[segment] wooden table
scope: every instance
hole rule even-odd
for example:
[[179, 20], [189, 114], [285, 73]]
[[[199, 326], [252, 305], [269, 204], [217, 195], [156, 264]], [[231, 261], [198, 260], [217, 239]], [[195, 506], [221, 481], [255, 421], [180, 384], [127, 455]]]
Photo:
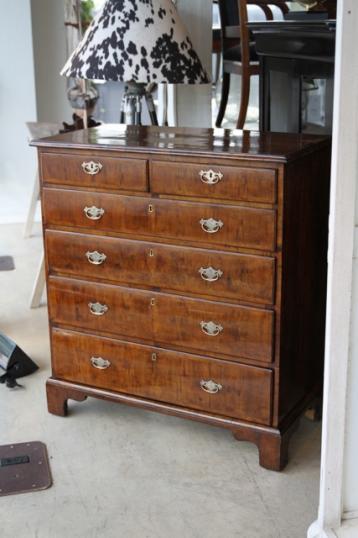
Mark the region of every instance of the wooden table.
[[272, 21], [249, 23], [249, 27], [255, 37], [257, 52], [260, 58], [260, 130], [267, 131], [292, 132], [302, 132], [303, 128], [302, 115], [302, 103], [303, 81], [304, 77], [310, 77], [314, 79], [326, 79], [327, 83], [329, 96], [325, 103], [326, 115], [328, 120], [323, 131], [327, 133], [331, 133], [332, 121], [334, 61], [335, 49], [335, 21], [329, 20], [306, 20], [296, 21], [289, 20], [285, 21]]

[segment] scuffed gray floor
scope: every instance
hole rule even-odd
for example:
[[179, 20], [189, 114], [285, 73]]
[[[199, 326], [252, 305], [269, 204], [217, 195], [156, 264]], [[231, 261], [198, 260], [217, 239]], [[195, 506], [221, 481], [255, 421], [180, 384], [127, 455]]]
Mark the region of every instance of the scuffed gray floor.
[[36, 237], [25, 240], [21, 237], [22, 225], [0, 225], [0, 251], [15, 257], [16, 271], [0, 273], [0, 330], [12, 337], [42, 367], [38, 373], [24, 380], [25, 389], [12, 392], [0, 385], [0, 444], [41, 439], [48, 447], [54, 482], [53, 487], [47, 491], [1, 498], [0, 538], [218, 538], [305, 538], [308, 525], [316, 518], [319, 479], [320, 425], [303, 420], [299, 429], [292, 439], [289, 465], [282, 474], [259, 468], [256, 447], [248, 443], [235, 441], [229, 432], [204, 425], [92, 399], [82, 403], [70, 402], [70, 416], [65, 419], [49, 415], [46, 409], [44, 382], [50, 371], [46, 307], [29, 311], [28, 302], [41, 250], [41, 241], [38, 227]]

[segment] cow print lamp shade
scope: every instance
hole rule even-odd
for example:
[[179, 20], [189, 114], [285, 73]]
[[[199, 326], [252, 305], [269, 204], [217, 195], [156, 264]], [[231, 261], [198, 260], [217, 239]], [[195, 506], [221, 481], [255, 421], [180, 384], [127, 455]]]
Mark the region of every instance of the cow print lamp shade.
[[141, 100], [145, 97], [152, 123], [158, 124], [152, 95], [148, 86], [161, 83], [182, 84], [195, 84], [208, 83], [209, 79], [193, 46], [172, 0], [107, 0], [102, 10], [92, 22], [80, 43], [62, 69], [61, 74], [71, 78], [110, 81], [123, 81], [127, 83], [121, 106], [121, 123], [141, 124]]
[[208, 77], [193, 47], [187, 32], [171, 0], [107, 0], [102, 10], [92, 22], [82, 40], [65, 65], [61, 73], [68, 77], [95, 80], [135, 82], [142, 83], [159, 83], [188, 84], [209, 83]]

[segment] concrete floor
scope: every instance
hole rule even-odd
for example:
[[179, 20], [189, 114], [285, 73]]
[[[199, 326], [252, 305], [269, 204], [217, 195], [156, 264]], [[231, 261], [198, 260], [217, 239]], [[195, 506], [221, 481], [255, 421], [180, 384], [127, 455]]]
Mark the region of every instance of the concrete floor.
[[0, 273], [0, 330], [14, 339], [41, 366], [39, 372], [23, 380], [26, 389], [11, 391], [0, 385], [0, 444], [39, 440], [47, 443], [54, 482], [53, 487], [46, 491], [1, 498], [0, 538], [110, 538], [114, 537], [147, 538], [305, 538], [308, 525], [315, 519], [317, 510], [320, 446], [320, 425], [303, 420], [299, 429], [292, 439], [289, 465], [283, 473], [270, 472], [259, 467], [256, 447], [252, 444], [236, 441], [227, 431], [175, 418], [90, 399], [83, 403], [70, 402], [70, 417], [62, 418], [49, 415], [46, 410], [45, 381], [50, 372], [46, 306], [29, 311], [28, 302], [41, 250], [41, 239], [38, 225], [35, 238], [22, 239], [22, 225], [0, 225], [0, 253], [14, 255], [16, 271]]

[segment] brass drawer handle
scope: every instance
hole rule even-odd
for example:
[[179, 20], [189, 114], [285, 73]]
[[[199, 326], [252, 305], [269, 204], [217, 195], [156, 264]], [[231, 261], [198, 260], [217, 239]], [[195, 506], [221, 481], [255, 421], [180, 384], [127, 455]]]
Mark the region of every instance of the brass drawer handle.
[[100, 370], [104, 370], [110, 367], [111, 366], [111, 362], [108, 360], [101, 357], [91, 357], [91, 359], [90, 360], [93, 367]]
[[216, 172], [211, 169], [207, 170], [201, 170], [199, 173], [202, 182], [208, 185], [214, 185], [218, 183], [223, 179], [224, 175], [220, 172]]
[[98, 303], [100, 302], [92, 303], [88, 303], [88, 304], [91, 314], [98, 316], [103, 316], [108, 310], [108, 306], [104, 304]]
[[222, 277], [223, 273], [224, 272], [219, 269], [217, 270], [210, 266], [210, 267], [205, 268], [201, 267], [199, 270], [201, 277], [204, 281], [210, 282], [214, 282], [218, 280]]
[[202, 219], [200, 220], [200, 224], [203, 230], [207, 233], [216, 233], [223, 227], [224, 223], [220, 220], [216, 220], [212, 218], [208, 218], [210, 219]]
[[221, 384], [217, 383], [212, 380], [204, 381], [206, 380], [201, 380], [200, 383], [201, 389], [210, 394], [216, 394], [224, 388]]
[[200, 324], [201, 328], [204, 333], [205, 334], [209, 336], [217, 336], [223, 331], [223, 327], [219, 324], [216, 324], [212, 321], [206, 322], [201, 320]]
[[92, 176], [97, 174], [102, 170], [103, 166], [100, 162], [88, 161], [90, 162], [83, 162], [81, 166], [83, 171], [87, 174]]
[[90, 263], [94, 265], [99, 265], [103, 264], [107, 257], [104, 253], [100, 253], [97, 251], [90, 252], [89, 250], [86, 254], [87, 259], [89, 262]]
[[100, 220], [106, 211], [102, 208], [98, 208], [95, 206], [88, 207], [86, 206], [83, 210], [85, 214], [86, 217], [91, 220]]

